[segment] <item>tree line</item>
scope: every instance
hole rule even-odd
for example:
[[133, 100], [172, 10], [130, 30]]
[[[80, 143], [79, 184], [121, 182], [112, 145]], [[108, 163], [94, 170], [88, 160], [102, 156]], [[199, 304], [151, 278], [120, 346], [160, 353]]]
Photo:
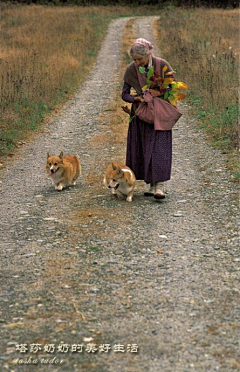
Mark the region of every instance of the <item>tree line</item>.
[[32, 4], [51, 5], [60, 6], [67, 5], [84, 6], [103, 5], [114, 6], [118, 5], [141, 6], [152, 5], [162, 7], [167, 5], [187, 7], [201, 7], [227, 8], [238, 8], [239, 4], [238, 0], [0, 0], [4, 3]]

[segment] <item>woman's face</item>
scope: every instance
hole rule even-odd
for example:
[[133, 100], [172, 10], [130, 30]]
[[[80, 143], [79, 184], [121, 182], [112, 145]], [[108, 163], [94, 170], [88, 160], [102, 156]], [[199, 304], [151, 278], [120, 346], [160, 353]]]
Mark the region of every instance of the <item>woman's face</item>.
[[137, 54], [132, 54], [131, 56], [133, 60], [137, 65], [142, 67], [148, 64], [149, 58], [149, 56], [148, 55], [144, 56]]

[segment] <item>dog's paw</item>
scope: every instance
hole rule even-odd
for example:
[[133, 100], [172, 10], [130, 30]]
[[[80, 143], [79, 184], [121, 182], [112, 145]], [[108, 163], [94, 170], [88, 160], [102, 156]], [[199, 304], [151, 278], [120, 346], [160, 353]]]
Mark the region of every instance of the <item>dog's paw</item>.
[[128, 196], [126, 200], [128, 202], [132, 202], [132, 196]]
[[55, 190], [60, 191], [64, 190], [63, 189], [63, 185], [60, 184], [56, 186], [55, 189]]

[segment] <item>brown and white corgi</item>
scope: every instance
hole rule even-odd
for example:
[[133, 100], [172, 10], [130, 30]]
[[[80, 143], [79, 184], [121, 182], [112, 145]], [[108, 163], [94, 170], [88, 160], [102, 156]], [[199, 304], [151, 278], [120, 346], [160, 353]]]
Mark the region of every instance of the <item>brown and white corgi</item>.
[[134, 172], [128, 167], [127, 166], [117, 162], [114, 162], [107, 167], [105, 175], [103, 182], [105, 186], [112, 189], [112, 194], [119, 196], [123, 195], [127, 196], [126, 201], [130, 202], [132, 201], [133, 193], [136, 181], [136, 178]]
[[75, 184], [76, 179], [80, 176], [81, 172], [81, 167], [79, 159], [74, 155], [68, 155], [64, 156], [62, 151], [59, 156], [52, 156], [47, 153], [47, 161], [46, 168], [52, 182], [52, 184], [55, 188], [55, 190], [61, 191], [65, 187], [70, 186]]

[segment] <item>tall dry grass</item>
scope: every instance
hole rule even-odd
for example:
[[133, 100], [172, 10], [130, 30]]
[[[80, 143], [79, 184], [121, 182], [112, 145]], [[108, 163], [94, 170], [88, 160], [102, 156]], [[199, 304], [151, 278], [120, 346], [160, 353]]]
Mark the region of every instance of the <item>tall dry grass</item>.
[[77, 89], [87, 76], [91, 69], [110, 21], [115, 15], [113, 8], [97, 7], [86, 8], [72, 7], [67, 8], [36, 6], [6, 6], [1, 9], [0, 26], [1, 39], [0, 62], [0, 91], [1, 109], [0, 132], [0, 154], [4, 154], [14, 147], [19, 139], [23, 138], [25, 132], [36, 128], [41, 122], [47, 112], [67, 99], [69, 95]]
[[18, 142], [28, 135], [30, 131], [38, 127], [47, 113], [60, 104], [68, 99], [71, 94], [75, 92], [87, 77], [90, 72], [110, 21], [114, 18], [129, 15], [151, 14], [153, 7], [134, 7], [130, 8], [118, 6], [64, 7], [54, 7], [30, 5], [14, 5], [2, 3], [0, 7], [0, 28], [1, 38], [0, 61], [0, 104], [1, 108], [0, 127], [0, 155], [6, 154], [15, 147]]
[[193, 111], [198, 118], [201, 126], [205, 127], [209, 136], [214, 144], [221, 147], [225, 151], [231, 153], [232, 157], [230, 163], [234, 163], [235, 173], [238, 173], [238, 155], [237, 151], [238, 145], [238, 98], [239, 54], [240, 50], [239, 41], [239, 17], [238, 10], [194, 9], [170, 9], [162, 12], [158, 25], [158, 43], [163, 55], [171, 64], [173, 68], [177, 70], [177, 78], [187, 82], [190, 92], [189, 101]]

